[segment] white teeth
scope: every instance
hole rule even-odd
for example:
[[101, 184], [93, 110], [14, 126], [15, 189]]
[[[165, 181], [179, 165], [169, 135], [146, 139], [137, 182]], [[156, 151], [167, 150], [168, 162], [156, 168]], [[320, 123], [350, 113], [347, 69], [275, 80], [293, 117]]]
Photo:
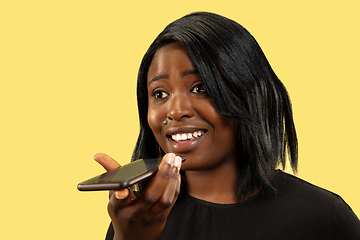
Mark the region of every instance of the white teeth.
[[190, 139], [199, 137], [203, 135], [204, 134], [204, 130], [198, 130], [200, 131], [196, 131], [192, 133], [183, 133], [179, 134], [181, 133], [174, 134], [170, 137], [172, 137], [172, 140], [177, 141]]
[[181, 140], [187, 140], [187, 135], [188, 134], [185, 133], [181, 134]]

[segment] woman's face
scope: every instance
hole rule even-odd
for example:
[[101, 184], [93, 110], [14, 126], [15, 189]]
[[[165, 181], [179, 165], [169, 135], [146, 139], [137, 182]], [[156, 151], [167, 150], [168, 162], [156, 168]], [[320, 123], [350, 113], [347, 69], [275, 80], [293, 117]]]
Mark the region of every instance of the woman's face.
[[172, 43], [164, 46], [157, 51], [149, 68], [147, 79], [148, 99], [148, 122], [158, 142], [163, 150], [167, 153], [171, 152], [180, 155], [185, 155], [187, 160], [182, 165], [182, 170], [193, 170], [212, 169], [222, 164], [237, 162], [237, 124], [231, 124], [229, 120], [223, 117], [216, 109], [204, 86], [203, 82], [197, 69], [182, 46], [176, 43]]

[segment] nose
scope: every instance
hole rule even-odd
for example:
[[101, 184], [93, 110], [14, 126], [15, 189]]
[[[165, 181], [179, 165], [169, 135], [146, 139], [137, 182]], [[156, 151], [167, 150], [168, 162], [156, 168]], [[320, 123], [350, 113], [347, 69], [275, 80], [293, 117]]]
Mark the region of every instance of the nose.
[[173, 95], [170, 101], [169, 102], [169, 110], [167, 114], [167, 119], [177, 121], [181, 121], [185, 118], [189, 118], [193, 117], [195, 113], [191, 106], [192, 106], [190, 99], [186, 96], [182, 95]]

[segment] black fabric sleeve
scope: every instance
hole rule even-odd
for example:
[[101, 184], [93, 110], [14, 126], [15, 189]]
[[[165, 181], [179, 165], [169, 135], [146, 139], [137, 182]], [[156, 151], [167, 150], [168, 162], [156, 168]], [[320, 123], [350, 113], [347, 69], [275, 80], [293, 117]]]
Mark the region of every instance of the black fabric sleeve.
[[112, 222], [111, 222], [107, 232], [105, 240], [113, 240], [114, 234], [114, 230]]
[[340, 196], [336, 195], [334, 199], [332, 204], [330, 224], [330, 239], [335, 240], [345, 239], [360, 240], [360, 221], [350, 207]]

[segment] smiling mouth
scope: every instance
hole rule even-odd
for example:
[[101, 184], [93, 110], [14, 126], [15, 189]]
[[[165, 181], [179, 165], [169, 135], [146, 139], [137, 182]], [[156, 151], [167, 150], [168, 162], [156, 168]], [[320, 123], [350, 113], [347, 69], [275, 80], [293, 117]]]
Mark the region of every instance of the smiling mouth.
[[201, 137], [205, 132], [204, 130], [200, 130], [196, 131], [188, 133], [179, 133], [173, 134], [171, 135], [171, 139], [176, 142], [180, 142], [184, 141], [191, 140]]

